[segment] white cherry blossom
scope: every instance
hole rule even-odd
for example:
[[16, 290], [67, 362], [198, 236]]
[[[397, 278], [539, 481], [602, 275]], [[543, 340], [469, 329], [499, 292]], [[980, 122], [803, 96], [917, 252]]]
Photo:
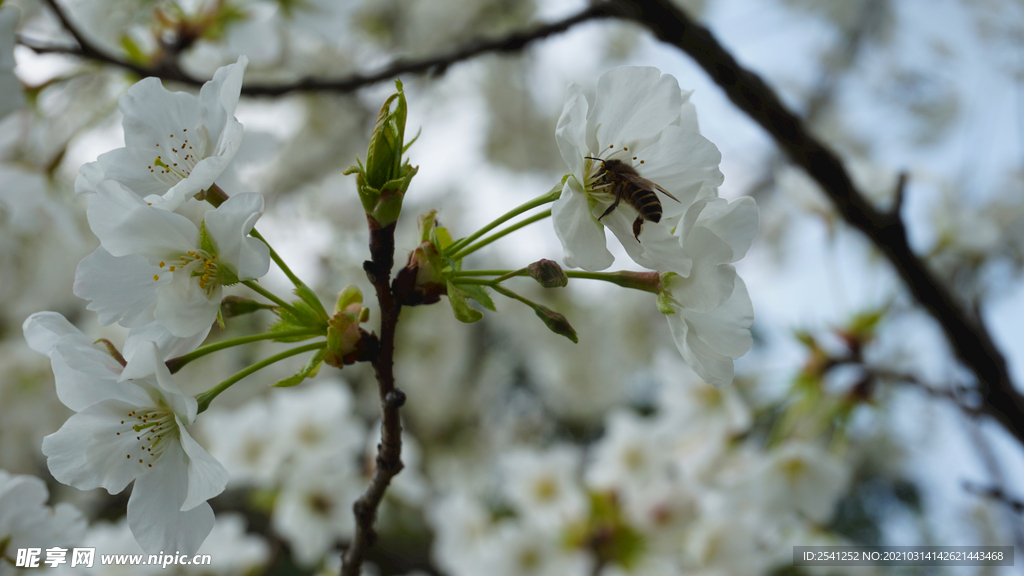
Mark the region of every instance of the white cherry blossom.
[[215, 517], [207, 501], [224, 490], [228, 472], [193, 439], [185, 428], [196, 420], [197, 400], [181, 393], [154, 344], [140, 345], [124, 366], [107, 353], [92, 345], [92, 341], [56, 312], [40, 312], [28, 318], [22, 327], [30, 347], [51, 358], [58, 399], [76, 413], [56, 432], [44, 438], [42, 448], [49, 470], [58, 481], [85, 491], [101, 487], [115, 495], [135, 480], [127, 511], [128, 522], [138, 543], [148, 552], [171, 551], [194, 554], [213, 527]]
[[185, 92], [171, 92], [165, 89], [158, 78], [146, 78], [135, 84], [119, 99], [118, 106], [123, 116], [123, 126], [126, 146], [100, 155], [96, 161], [83, 165], [75, 184], [76, 194], [94, 194], [102, 181], [112, 179], [122, 183], [154, 205], [169, 210], [175, 210], [191, 197], [210, 187], [234, 157], [242, 140], [243, 128], [234, 116], [239, 97], [243, 75], [248, 59], [242, 55], [236, 63], [220, 68], [211, 80], [203, 85], [198, 98]]
[[734, 360], [746, 354], [752, 344], [750, 328], [753, 322], [753, 310], [745, 284], [737, 275], [732, 263], [742, 258], [750, 248], [758, 227], [758, 210], [752, 198], [746, 197], [732, 202], [704, 195], [686, 211], [675, 232], [681, 242], [683, 250], [692, 260], [692, 269], [685, 275], [670, 273], [663, 276], [663, 291], [659, 299], [659, 307], [666, 316], [675, 342], [684, 359], [699, 376], [714, 386], [725, 386], [733, 380]]
[[248, 235], [264, 209], [263, 197], [257, 194], [243, 193], [226, 200], [219, 208], [206, 212], [201, 228], [182, 215], [152, 206], [129, 189], [114, 181], [103, 181], [91, 198], [87, 213], [91, 228], [101, 241], [100, 249], [81, 263], [76, 275], [75, 294], [92, 302], [89, 308], [99, 312], [101, 323], [117, 322], [131, 327], [144, 326], [155, 319], [175, 337], [190, 338], [209, 329], [215, 319], [221, 300], [222, 286], [261, 277], [269, 271], [269, 250], [265, 243]]
[[[718, 168], [721, 156], [715, 145], [699, 134], [694, 106], [688, 102], [690, 93], [681, 92], [675, 78], [660, 73], [656, 68], [623, 67], [608, 71], [598, 80], [597, 93], [592, 103], [584, 96], [582, 87], [572, 83], [567, 90], [564, 106], [556, 128], [556, 138], [561, 154], [571, 171], [559, 199], [552, 208], [554, 226], [565, 253], [565, 265], [593, 271], [608, 268], [614, 259], [606, 245], [604, 226], [609, 227], [635, 261], [645, 267], [688, 274], [690, 262], [671, 233], [671, 225], [691, 204], [705, 184], [716, 188], [724, 179]], [[660, 224], [648, 221], [637, 239], [633, 232], [633, 224], [639, 213], [624, 199], [611, 213], [605, 214], [616, 198], [601, 176], [602, 162], [592, 158], [621, 161], [647, 179], [666, 189], [676, 200], [657, 193], [664, 212]]]

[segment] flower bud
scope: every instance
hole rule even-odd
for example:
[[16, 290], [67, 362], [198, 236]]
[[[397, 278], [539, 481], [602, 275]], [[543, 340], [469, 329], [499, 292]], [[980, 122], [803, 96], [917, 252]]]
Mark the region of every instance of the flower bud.
[[531, 264], [527, 268], [530, 276], [540, 283], [545, 288], [565, 287], [568, 283], [568, 277], [556, 261], [542, 259]]
[[359, 288], [353, 285], [347, 285], [339, 294], [337, 300], [335, 312], [345, 310], [352, 304], [361, 304], [363, 301], [363, 297]]
[[357, 173], [357, 187], [364, 209], [368, 215], [383, 228], [397, 221], [408, 185], [417, 170], [401, 159], [406, 147], [404, 135], [407, 113], [407, 105], [401, 82], [396, 80], [397, 92], [387, 99], [381, 109], [370, 138], [365, 167], [360, 163], [347, 169], [346, 174]]
[[328, 322], [327, 337], [327, 345], [323, 354], [323, 361], [329, 365], [339, 368], [357, 361], [364, 351], [366, 334], [361, 329], [360, 324], [367, 321], [369, 317], [369, 309], [362, 305], [362, 295], [353, 285], [345, 288], [338, 299], [339, 308]]
[[573, 342], [578, 344], [578, 337], [575, 331], [563, 315], [547, 308], [543, 306], [538, 306], [534, 308], [536, 314], [545, 324], [554, 333], [565, 336]]

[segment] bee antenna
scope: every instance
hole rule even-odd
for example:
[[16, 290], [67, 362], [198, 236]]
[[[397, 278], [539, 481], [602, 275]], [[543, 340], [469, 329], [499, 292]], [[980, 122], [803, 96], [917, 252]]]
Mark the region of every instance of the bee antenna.
[[589, 159], [590, 159], [599, 161], [604, 162], [604, 160], [600, 158], [592, 157], [588, 157], [590, 156], [584, 158]]

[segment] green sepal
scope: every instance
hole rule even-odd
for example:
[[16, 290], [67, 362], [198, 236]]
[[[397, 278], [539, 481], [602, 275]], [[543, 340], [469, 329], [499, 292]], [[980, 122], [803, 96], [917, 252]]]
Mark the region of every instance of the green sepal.
[[676, 313], [673, 305], [674, 301], [668, 288], [672, 277], [677, 276], [677, 274], [672, 272], [667, 272], [660, 275], [660, 283], [662, 290], [657, 294], [656, 301], [656, 305], [659, 311], [665, 315], [671, 315]]
[[293, 291], [300, 299], [324, 321], [330, 318], [322, 303], [313, 291], [309, 287], [304, 284], [299, 284]]
[[209, 234], [206, 228], [205, 221], [200, 223], [199, 229], [200, 235], [200, 248], [211, 256], [217, 254], [216, 246]]
[[465, 323], [472, 323], [478, 321], [483, 318], [483, 313], [472, 308], [467, 300], [468, 294], [449, 281], [447, 284], [447, 295], [455, 317], [458, 320]]
[[222, 308], [218, 306], [216, 317], [216, 321], [220, 329], [223, 330], [226, 328], [225, 320], [223, 314]]
[[[275, 309], [280, 318], [270, 326], [268, 331], [272, 333], [279, 332], [286, 332], [303, 329], [314, 329], [321, 330], [326, 334], [327, 326], [327, 321], [321, 317], [319, 313], [302, 300], [291, 302], [292, 309], [280, 308]], [[284, 338], [274, 338], [279, 342], [299, 342], [316, 336], [316, 334], [300, 336], [292, 336]]]
[[437, 227], [432, 231], [430, 241], [437, 247], [439, 251], [442, 251], [453, 244], [453, 240], [446, 227]]
[[306, 379], [311, 378], [316, 376], [323, 362], [324, 350], [318, 350], [297, 373], [274, 384], [273, 387], [289, 387], [297, 385]]
[[465, 295], [479, 303], [489, 310], [497, 312], [495, 304], [483, 286], [475, 284], [461, 284], [460, 288], [465, 294]]

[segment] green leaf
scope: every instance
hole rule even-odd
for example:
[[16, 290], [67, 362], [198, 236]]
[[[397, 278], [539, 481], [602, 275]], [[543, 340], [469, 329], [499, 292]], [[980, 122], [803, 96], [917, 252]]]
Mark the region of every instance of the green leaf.
[[486, 308], [496, 312], [497, 310], [493, 301], [483, 286], [474, 284], [463, 284], [459, 286], [466, 296], [478, 302]]
[[471, 307], [467, 299], [467, 294], [451, 282], [447, 282], [447, 293], [455, 318], [460, 321], [466, 323], [472, 323], [478, 321], [483, 318], [483, 313]]
[[278, 382], [273, 385], [275, 387], [289, 387], [294, 386], [300, 383], [304, 380], [316, 376], [323, 362], [324, 349], [320, 349], [313, 355], [302, 369], [294, 375]]

